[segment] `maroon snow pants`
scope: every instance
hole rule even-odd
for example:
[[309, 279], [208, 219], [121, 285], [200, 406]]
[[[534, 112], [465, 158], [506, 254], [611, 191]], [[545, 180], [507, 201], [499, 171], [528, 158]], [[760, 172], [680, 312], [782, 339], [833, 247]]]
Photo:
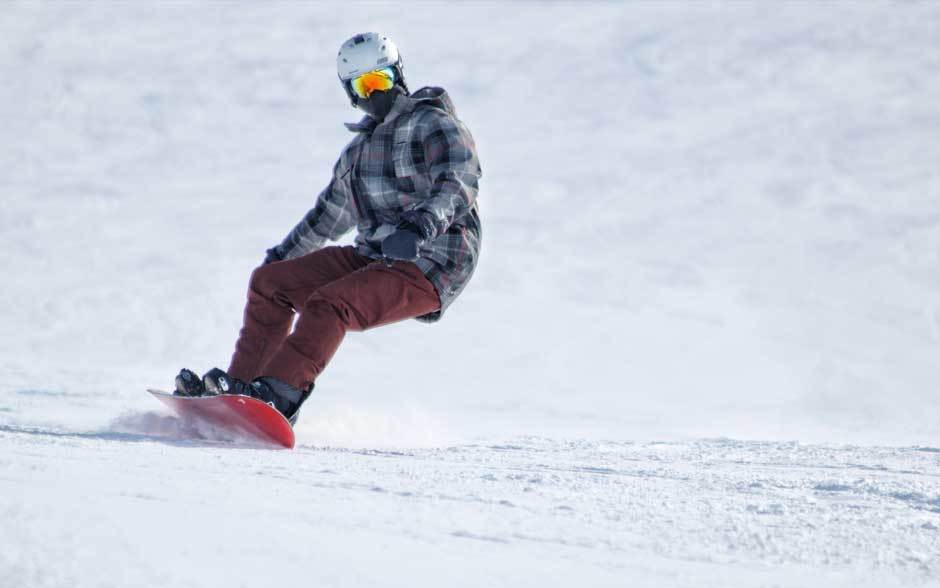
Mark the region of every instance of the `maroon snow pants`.
[[[433, 312], [440, 308], [440, 299], [434, 287], [414, 263], [397, 261], [391, 266], [358, 254], [353, 246], [333, 246], [290, 260], [267, 264], [255, 269], [251, 276], [243, 323], [228, 372], [232, 376], [248, 382], [259, 376], [272, 376], [300, 389], [308, 387], [324, 369], [338, 348], [348, 330], [359, 331]], [[300, 315], [291, 333], [295, 312]]]

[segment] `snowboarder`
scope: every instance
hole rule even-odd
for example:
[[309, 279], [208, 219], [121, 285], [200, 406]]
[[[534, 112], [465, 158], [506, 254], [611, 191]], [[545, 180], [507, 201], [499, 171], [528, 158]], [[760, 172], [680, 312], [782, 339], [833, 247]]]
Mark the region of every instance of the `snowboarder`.
[[[300, 407], [312, 391], [314, 382], [339, 347], [347, 331], [359, 331], [411, 318], [435, 322], [465, 287], [475, 268], [480, 250], [481, 226], [476, 200], [481, 169], [471, 133], [456, 116], [453, 103], [444, 89], [430, 86], [409, 93], [399, 52], [392, 40], [377, 32], [356, 35], [342, 44], [337, 59], [338, 77], [353, 106], [367, 113], [358, 123], [345, 123], [356, 135], [341, 153], [330, 180], [313, 207], [279, 244], [267, 250], [264, 262], [251, 274], [243, 322], [227, 372], [215, 367], [201, 378], [184, 368], [176, 378], [176, 394], [190, 396], [225, 393], [248, 394], [270, 403], [294, 424]], [[336, 240], [356, 226], [355, 246], [324, 246], [328, 240]], [[299, 316], [291, 333], [295, 313]]]

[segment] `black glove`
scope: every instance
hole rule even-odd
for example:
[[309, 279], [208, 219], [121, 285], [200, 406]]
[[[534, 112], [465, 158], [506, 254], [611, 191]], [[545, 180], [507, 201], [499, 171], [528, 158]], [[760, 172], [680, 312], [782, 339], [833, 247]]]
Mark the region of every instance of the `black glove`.
[[397, 230], [385, 238], [382, 242], [382, 253], [384, 257], [391, 260], [414, 261], [418, 259], [418, 255], [419, 249], [424, 240], [419, 234], [419, 230], [415, 225], [406, 222], [398, 225]]
[[281, 261], [284, 259], [279, 252], [276, 246], [266, 250], [266, 255], [262, 265], [266, 265], [270, 263]]

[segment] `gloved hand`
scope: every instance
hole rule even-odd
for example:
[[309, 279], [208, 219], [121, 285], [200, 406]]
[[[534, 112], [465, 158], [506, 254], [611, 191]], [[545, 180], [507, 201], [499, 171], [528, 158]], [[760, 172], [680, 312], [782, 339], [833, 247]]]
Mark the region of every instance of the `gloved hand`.
[[266, 265], [273, 262], [282, 261], [283, 259], [276, 246], [266, 250], [266, 255], [262, 265]]
[[385, 258], [393, 260], [414, 261], [418, 259], [418, 255], [419, 249], [424, 240], [419, 234], [419, 229], [411, 223], [405, 222], [398, 225], [397, 230], [385, 238], [382, 242], [382, 253]]

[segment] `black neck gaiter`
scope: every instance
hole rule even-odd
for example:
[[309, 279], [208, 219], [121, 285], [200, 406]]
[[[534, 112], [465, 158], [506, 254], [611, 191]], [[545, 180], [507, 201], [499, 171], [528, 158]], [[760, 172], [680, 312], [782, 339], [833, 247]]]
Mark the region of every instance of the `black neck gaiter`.
[[366, 99], [359, 99], [357, 105], [362, 110], [378, 122], [382, 122], [391, 110], [398, 95], [404, 94], [403, 90], [399, 86], [395, 86], [387, 91], [375, 91]]

